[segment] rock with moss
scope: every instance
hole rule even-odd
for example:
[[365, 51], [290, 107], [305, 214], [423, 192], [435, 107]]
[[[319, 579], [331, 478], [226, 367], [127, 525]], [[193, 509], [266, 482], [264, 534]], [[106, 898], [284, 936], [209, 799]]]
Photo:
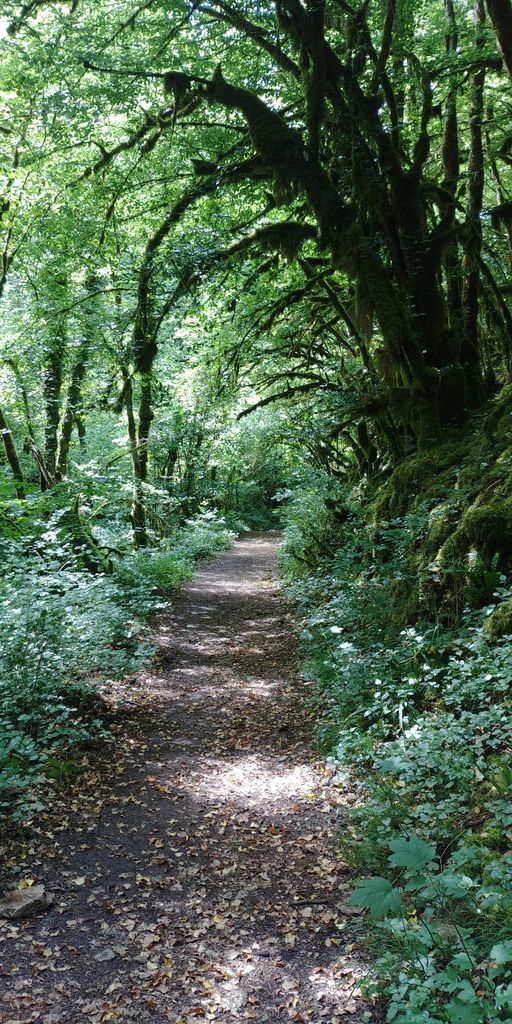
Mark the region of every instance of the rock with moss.
[[496, 609], [489, 617], [484, 627], [487, 634], [492, 641], [497, 640], [504, 636], [512, 636], [512, 598], [511, 598]]
[[512, 499], [506, 500], [495, 499], [490, 502], [471, 507], [466, 513], [464, 520], [464, 529], [470, 543], [474, 545], [480, 554], [490, 556], [497, 554], [509, 556], [512, 550]]
[[442, 496], [446, 488], [453, 489], [454, 468], [463, 459], [464, 449], [460, 444], [446, 443], [424, 451], [415, 452], [403, 460], [395, 469], [389, 479], [379, 491], [375, 503], [375, 513], [377, 518], [391, 518], [404, 515], [408, 511], [416, 507], [425, 497]]

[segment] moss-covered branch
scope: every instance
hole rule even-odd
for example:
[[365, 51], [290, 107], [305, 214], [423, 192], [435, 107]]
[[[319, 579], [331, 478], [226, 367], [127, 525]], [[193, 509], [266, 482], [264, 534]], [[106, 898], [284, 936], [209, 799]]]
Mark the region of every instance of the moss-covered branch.
[[487, 0], [487, 7], [490, 19], [496, 34], [499, 49], [502, 55], [504, 63], [512, 79], [512, 5], [511, 0]]
[[278, 67], [296, 78], [300, 78], [300, 70], [298, 66], [269, 36], [265, 30], [253, 22], [238, 10], [223, 0], [210, 0], [210, 3], [201, 3], [199, 10], [218, 21], [222, 21], [240, 30], [246, 37], [251, 39], [262, 49], [270, 55]]
[[262, 160], [272, 170], [277, 196], [288, 193], [290, 185], [305, 192], [317, 221], [320, 248], [339, 249], [343, 229], [347, 227], [352, 218], [325, 171], [314, 154], [307, 149], [299, 131], [289, 126], [281, 116], [270, 108], [254, 93], [244, 88], [230, 84], [224, 79], [220, 65], [206, 91], [207, 101], [219, 104], [229, 109], [238, 109], [246, 119], [253, 145]]
[[23, 473], [20, 461], [18, 455], [11, 428], [2, 410], [0, 408], [0, 432], [7, 459], [12, 472], [17, 499], [25, 499], [25, 489]]

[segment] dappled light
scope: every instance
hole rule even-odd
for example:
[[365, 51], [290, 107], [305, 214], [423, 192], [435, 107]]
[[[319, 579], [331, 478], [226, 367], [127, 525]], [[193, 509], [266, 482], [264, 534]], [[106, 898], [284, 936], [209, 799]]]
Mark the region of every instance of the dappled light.
[[2, 0], [0, 24], [0, 1024], [347, 1024], [499, 1024], [512, 1019], [512, 0]]
[[191, 781], [191, 790], [198, 801], [232, 800], [241, 807], [259, 807], [262, 813], [272, 809], [275, 804], [281, 805], [283, 813], [300, 800], [316, 800], [318, 795], [315, 791], [318, 779], [314, 768], [304, 765], [290, 767], [262, 757], [256, 754], [244, 757], [234, 765], [229, 762], [219, 763], [209, 761], [203, 778], [194, 777]]
[[[203, 567], [156, 622], [157, 668], [141, 675], [146, 691], [139, 708], [148, 707], [150, 718], [144, 732], [136, 736], [125, 756], [96, 773], [97, 787], [91, 803], [72, 805], [69, 822], [49, 843], [42, 834], [36, 842], [36, 860], [46, 852], [45, 882], [54, 896], [57, 914], [12, 929], [37, 962], [46, 948], [58, 960], [69, 933], [80, 954], [80, 964], [69, 963], [66, 982], [56, 994], [52, 976], [42, 975], [36, 1007], [55, 1002], [64, 1011], [64, 993], [72, 994], [73, 1006], [89, 1020], [101, 1020], [103, 1011], [129, 1018], [129, 1006], [144, 1014], [149, 1001], [158, 1021], [199, 1018], [279, 1020], [283, 1012], [309, 1015], [328, 1010], [333, 1021], [361, 1007], [360, 982], [367, 971], [351, 932], [355, 918], [347, 902], [349, 884], [329, 840], [329, 823], [342, 792], [333, 789], [309, 747], [310, 723], [302, 705], [307, 686], [292, 672], [295, 647], [287, 608], [271, 573], [279, 537], [241, 539], [227, 555]], [[14, 986], [8, 985], [7, 1006], [14, 1006], [29, 978], [12, 963]]]

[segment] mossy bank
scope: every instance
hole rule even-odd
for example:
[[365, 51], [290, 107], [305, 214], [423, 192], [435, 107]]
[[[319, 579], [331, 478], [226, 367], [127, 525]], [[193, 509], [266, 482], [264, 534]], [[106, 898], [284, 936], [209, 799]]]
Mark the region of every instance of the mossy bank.
[[512, 389], [508, 388], [465, 435], [445, 436], [439, 445], [404, 458], [389, 475], [352, 485], [316, 473], [293, 495], [288, 508], [289, 521], [281, 569], [304, 620], [302, 643], [306, 672], [316, 683], [315, 706], [319, 744], [335, 765], [340, 786], [348, 779], [357, 789], [358, 801], [340, 824], [339, 843], [342, 855], [370, 877], [355, 890], [353, 902], [370, 910], [370, 940], [377, 957], [377, 978], [372, 989], [386, 1000], [388, 1019], [396, 1023], [509, 1021], [512, 1010], [512, 793], [510, 700], [512, 627]]

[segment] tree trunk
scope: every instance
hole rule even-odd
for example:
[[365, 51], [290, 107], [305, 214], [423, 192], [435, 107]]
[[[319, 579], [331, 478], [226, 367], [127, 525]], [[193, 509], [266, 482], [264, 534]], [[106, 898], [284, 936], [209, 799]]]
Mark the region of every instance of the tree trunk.
[[86, 431], [85, 424], [83, 416], [79, 413], [75, 411], [75, 419], [80, 447], [83, 450], [86, 446]]
[[487, 7], [490, 19], [497, 37], [498, 46], [509, 74], [512, 79], [512, 5], [511, 0], [487, 0]]
[[173, 478], [179, 452], [177, 446], [171, 446], [168, 450], [166, 461], [162, 469], [162, 475], [167, 481], [171, 482]]
[[[442, 149], [443, 170], [444, 174], [443, 189], [446, 194], [443, 212], [450, 226], [454, 224], [457, 198], [457, 190], [460, 171], [460, 160], [458, 134], [457, 95], [457, 82], [453, 74], [446, 102]], [[461, 309], [462, 301], [457, 239], [453, 238], [446, 247], [444, 261], [446, 277], [448, 314], [450, 331], [454, 340], [460, 336], [461, 326]], [[445, 0], [446, 17], [447, 21], [445, 43], [447, 54], [456, 55], [458, 44], [458, 33], [453, 0]]]
[[17, 498], [21, 500], [25, 499], [25, 491], [23, 474], [16, 447], [13, 437], [11, 429], [1, 409], [0, 410], [0, 429], [7, 459], [13, 475], [16, 493]]
[[57, 461], [60, 414], [60, 403], [62, 388], [62, 373], [65, 347], [66, 341], [63, 323], [57, 334], [49, 341], [45, 356], [45, 365], [43, 375], [45, 414], [45, 462], [51, 476], [55, 477]]
[[152, 386], [151, 373], [145, 373], [141, 375], [141, 389], [138, 413], [138, 453], [140, 469], [140, 477], [143, 482], [147, 480], [149, 435], [152, 421], [154, 417], [154, 413], [152, 407]]
[[61, 426], [58, 444], [58, 452], [56, 466], [56, 479], [60, 480], [67, 475], [67, 466], [73, 427], [78, 421], [77, 410], [79, 409], [83, 382], [86, 374], [88, 355], [88, 349], [84, 342], [73, 369], [66, 402], [66, 406]]
[[6, 363], [12, 371], [15, 377], [21, 396], [25, 417], [27, 432], [29, 437], [35, 440], [35, 434], [33, 426], [30, 404], [26, 387], [21, 374], [18, 363], [13, 359], [7, 359]]
[[127, 422], [132, 468], [133, 490], [130, 517], [132, 529], [132, 541], [135, 548], [148, 547], [148, 541], [144, 495], [144, 482], [142, 474], [136, 423], [133, 402], [133, 390], [131, 378], [127, 367], [122, 367], [124, 400], [127, 417]]
[[[72, 373], [67, 395], [65, 411], [63, 416], [58, 444], [58, 452], [56, 470], [56, 479], [61, 479], [66, 476], [68, 458], [71, 441], [73, 426], [77, 426], [81, 446], [83, 446], [85, 434], [83, 420], [79, 414], [83, 384], [87, 370], [90, 350], [94, 339], [95, 325], [93, 316], [94, 308], [92, 301], [86, 303], [83, 315], [83, 334]], [[99, 289], [99, 280], [93, 271], [85, 282], [86, 294], [93, 300]]]
[[[480, 273], [479, 262], [482, 245], [482, 230], [481, 219], [484, 190], [484, 157], [482, 133], [482, 126], [484, 107], [485, 68], [480, 68], [473, 74], [471, 104], [469, 117], [470, 143], [468, 162], [468, 208], [466, 220], [467, 238], [464, 265], [463, 309], [464, 317], [463, 345], [461, 353], [461, 362], [465, 366], [468, 385], [468, 397], [471, 405], [477, 405], [481, 399], [481, 383], [478, 330], [478, 322], [480, 287]], [[477, 46], [483, 45], [482, 32], [485, 20], [485, 14], [483, 0], [475, 0], [474, 6], [477, 28]]]
[[55, 478], [49, 470], [44, 457], [37, 444], [32, 437], [26, 437], [24, 444], [24, 450], [32, 454], [34, 458], [39, 471], [41, 491], [45, 492], [55, 484]]

